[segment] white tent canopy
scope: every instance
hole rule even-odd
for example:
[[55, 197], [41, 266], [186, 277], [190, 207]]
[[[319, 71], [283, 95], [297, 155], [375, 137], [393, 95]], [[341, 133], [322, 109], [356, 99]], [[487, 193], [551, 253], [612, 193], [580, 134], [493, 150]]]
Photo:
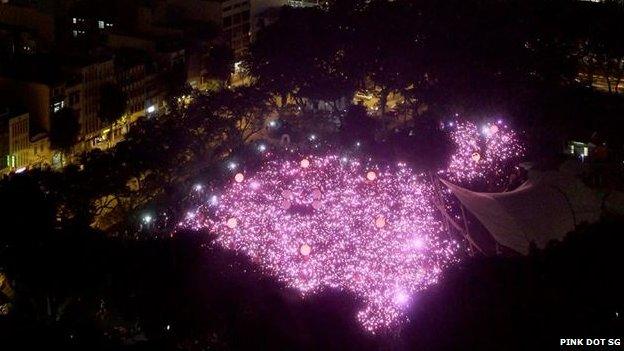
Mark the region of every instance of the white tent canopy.
[[459, 200], [484, 226], [498, 243], [523, 254], [528, 254], [530, 243], [534, 242], [539, 248], [544, 248], [549, 241], [561, 239], [578, 225], [584, 222], [591, 223], [597, 221], [600, 215], [600, 202], [593, 192], [580, 181], [572, 175], [560, 172], [538, 172], [530, 171], [528, 180], [516, 190], [502, 193], [479, 193], [462, 188], [447, 181], [441, 180]]

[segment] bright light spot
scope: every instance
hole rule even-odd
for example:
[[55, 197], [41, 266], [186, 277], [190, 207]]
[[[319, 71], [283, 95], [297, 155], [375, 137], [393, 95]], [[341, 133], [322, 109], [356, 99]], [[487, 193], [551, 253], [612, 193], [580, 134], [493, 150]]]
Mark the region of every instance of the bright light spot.
[[314, 134], [312, 134], [309, 136], [309, 140], [312, 141], [316, 140], [317, 138], [318, 137]]
[[197, 192], [199, 192], [203, 190], [203, 185], [201, 184], [197, 184], [194, 186], [194, 190]]
[[356, 147], [360, 147], [361, 146], [361, 142], [357, 141], [359, 142], [356, 142], [355, 146], [356, 144]]
[[243, 182], [245, 178], [243, 174], [241, 173], [237, 173], [234, 178], [237, 183], [239, 183]]
[[303, 244], [302, 246], [301, 244], [299, 251], [302, 256], [309, 256], [311, 252], [311, 247], [307, 244]]
[[156, 107], [153, 105], [149, 106], [146, 110], [147, 113], [151, 113], [150, 114], [155, 112], [156, 111]]
[[376, 172], [372, 171], [368, 171], [370, 172], [367, 172], [366, 177], [369, 181], [373, 181], [377, 179], [377, 175]]
[[394, 300], [395, 304], [399, 305], [400, 306], [405, 306], [409, 301], [409, 295], [404, 291], [400, 290], [395, 293]]
[[303, 159], [302, 161], [301, 159], [300, 166], [303, 168], [308, 168], [310, 165], [310, 161], [307, 159]]
[[269, 121], [268, 125], [271, 127], [275, 127], [277, 126], [277, 122], [274, 120], [270, 120], [272, 121]]
[[210, 205], [214, 206], [218, 204], [218, 197], [215, 195], [214, 195], [210, 197]]
[[227, 169], [233, 170], [237, 168], [237, 164], [234, 162], [229, 162], [227, 167], [229, 168]]
[[267, 148], [265, 144], [260, 144], [258, 147], [258, 151], [262, 152], [266, 151]]
[[229, 218], [226, 223], [227, 227], [231, 229], [235, 229], [238, 225], [238, 220], [236, 218], [232, 217], [233, 218]]
[[148, 224], [152, 222], [153, 219], [151, 215], [147, 214], [145, 215], [144, 215], [142, 219], [144, 223]]
[[16, 168], [15, 173], [19, 174], [20, 173], [24, 173], [22, 172], [26, 171], [26, 167], [22, 167], [17, 169]]
[[425, 244], [423, 240], [421, 238], [417, 238], [412, 240], [412, 247], [417, 250], [421, 250], [421, 249], [425, 248]]

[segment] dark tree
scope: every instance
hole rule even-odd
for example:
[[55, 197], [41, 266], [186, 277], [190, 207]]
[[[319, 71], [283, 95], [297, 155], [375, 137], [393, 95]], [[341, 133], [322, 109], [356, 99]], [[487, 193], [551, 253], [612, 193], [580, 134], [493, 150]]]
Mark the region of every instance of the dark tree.
[[49, 137], [50, 139], [50, 145], [53, 150], [59, 151], [63, 154], [70, 152], [71, 148], [76, 144], [80, 130], [80, 126], [77, 114], [72, 108], [64, 108], [52, 115]]
[[425, 115], [416, 119], [414, 127], [401, 130], [395, 133], [389, 138], [389, 142], [398, 160], [409, 163], [415, 168], [430, 172], [434, 172], [441, 169], [446, 168], [450, 160], [454, 145], [448, 134], [441, 130], [439, 124], [435, 118]]
[[366, 107], [359, 105], [350, 105], [342, 119], [340, 129], [339, 140], [351, 148], [356, 142], [373, 142], [375, 139], [375, 134], [379, 127], [379, 122], [371, 117], [368, 113]]
[[222, 87], [229, 81], [231, 75], [234, 71], [234, 54], [231, 48], [224, 45], [216, 45], [210, 49], [206, 64], [209, 74], [216, 79], [217, 79]]

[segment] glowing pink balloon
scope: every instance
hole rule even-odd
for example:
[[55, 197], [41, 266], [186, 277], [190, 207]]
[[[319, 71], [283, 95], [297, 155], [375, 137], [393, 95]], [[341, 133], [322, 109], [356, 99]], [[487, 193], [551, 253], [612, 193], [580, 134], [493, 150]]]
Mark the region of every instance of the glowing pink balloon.
[[302, 246], [301, 244], [299, 251], [302, 256], [309, 256], [311, 252], [312, 249], [311, 248], [308, 244], [303, 244]]
[[373, 171], [369, 171], [368, 173], [367, 171], [366, 177], [369, 181], [373, 181], [377, 179], [377, 174]]
[[238, 221], [237, 219], [232, 217], [233, 218], [229, 218], [226, 223], [227, 227], [231, 229], [235, 229], [238, 225]]

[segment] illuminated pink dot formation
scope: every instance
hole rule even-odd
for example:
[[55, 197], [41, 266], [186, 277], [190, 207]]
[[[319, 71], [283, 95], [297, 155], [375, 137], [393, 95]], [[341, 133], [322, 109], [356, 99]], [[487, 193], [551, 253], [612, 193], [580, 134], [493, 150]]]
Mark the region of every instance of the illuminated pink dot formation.
[[524, 156], [525, 150], [516, 132], [508, 126], [501, 120], [485, 124], [480, 128], [472, 122], [456, 122], [448, 125], [452, 127], [450, 135], [456, 146], [455, 152], [452, 154], [450, 163], [447, 169], [440, 172], [451, 180], [466, 186], [476, 182], [480, 182], [500, 186], [508, 177], [508, 166], [513, 164]]
[[382, 168], [365, 166], [356, 161], [342, 162], [338, 156], [320, 157], [308, 157], [297, 160], [274, 160], [267, 163], [256, 173], [234, 181], [222, 192], [217, 201], [208, 201], [197, 210], [203, 215], [190, 217], [183, 225], [198, 229], [207, 229], [214, 235], [217, 244], [247, 255], [267, 273], [300, 292], [303, 297], [326, 288], [350, 291], [361, 299], [363, 306], [356, 316], [364, 328], [372, 332], [383, 330], [406, 320], [405, 313], [416, 293], [437, 282], [444, 267], [458, 260], [459, 244], [448, 235], [433, 202], [434, 192], [430, 183], [403, 164], [394, 167]]

